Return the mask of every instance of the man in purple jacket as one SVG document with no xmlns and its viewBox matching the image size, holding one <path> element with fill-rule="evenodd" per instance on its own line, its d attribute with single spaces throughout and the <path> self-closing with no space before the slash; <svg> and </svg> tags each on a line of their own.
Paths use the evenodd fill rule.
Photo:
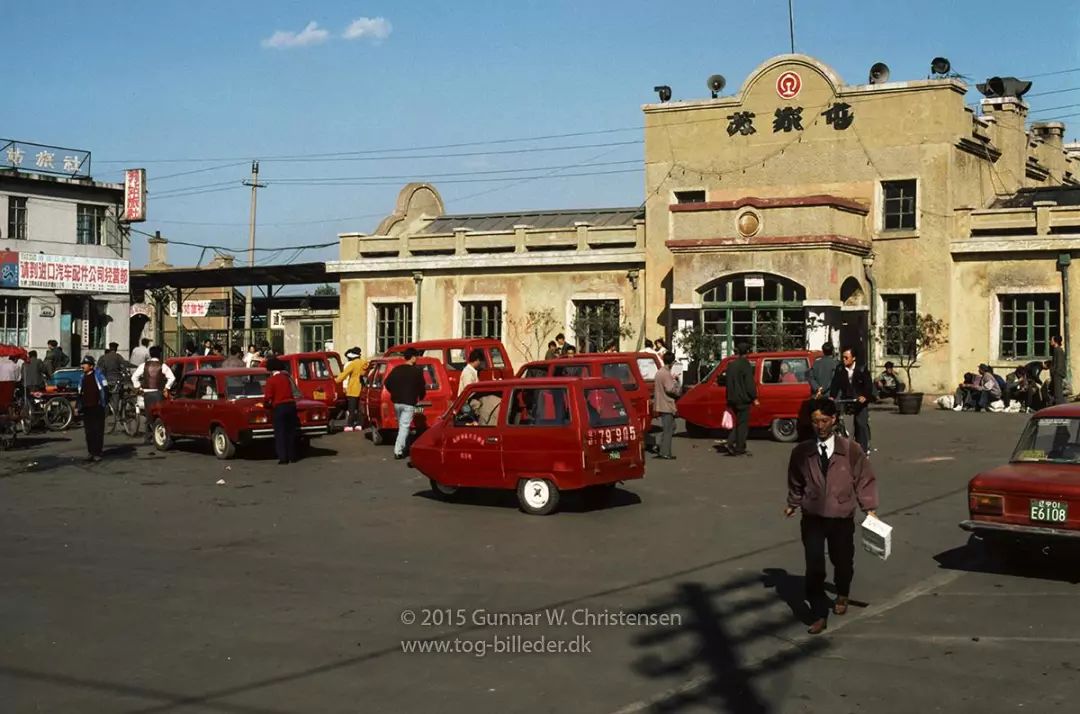
<svg viewBox="0 0 1080 714">
<path fill-rule="evenodd" d="M 817 438 L 802 442 L 793 449 L 789 463 L 786 517 L 791 517 L 798 509 L 802 510 L 801 537 L 805 553 L 806 572 L 805 576 L 806 598 L 815 619 L 807 631 L 816 636 L 826 629 L 829 608 L 837 615 L 846 614 L 854 567 L 855 504 L 868 514 L 874 514 L 878 504 L 876 479 L 869 461 L 861 447 L 854 441 L 834 434 L 837 412 L 834 401 L 821 399 L 814 402 L 810 416 Z M 834 571 L 837 600 L 832 604 L 825 594 L 824 585 L 826 576 L 825 549 L 826 543 Z"/>
</svg>

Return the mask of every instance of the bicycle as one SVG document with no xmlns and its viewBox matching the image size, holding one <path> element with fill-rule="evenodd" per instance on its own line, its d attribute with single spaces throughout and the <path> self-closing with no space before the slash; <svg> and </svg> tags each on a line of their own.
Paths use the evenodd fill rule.
<svg viewBox="0 0 1080 714">
<path fill-rule="evenodd" d="M 105 433 L 114 434 L 119 425 L 125 434 L 130 437 L 137 436 L 139 429 L 138 394 L 135 387 L 130 384 L 130 379 L 126 374 L 119 387 L 119 393 L 116 399 L 110 399 L 105 422 Z"/>
<path fill-rule="evenodd" d="M 859 403 L 857 399 L 834 398 L 833 400 L 837 407 L 838 412 L 836 424 L 834 430 L 836 434 L 846 439 L 850 437 L 844 418 L 845 415 L 854 414 L 854 406 Z"/>
<path fill-rule="evenodd" d="M 18 424 L 19 430 L 28 435 L 36 427 L 40 425 L 51 431 L 62 431 L 68 428 L 74 419 L 74 411 L 67 395 L 33 391 L 25 396 L 20 395 L 16 398 L 23 404 Z"/>
</svg>

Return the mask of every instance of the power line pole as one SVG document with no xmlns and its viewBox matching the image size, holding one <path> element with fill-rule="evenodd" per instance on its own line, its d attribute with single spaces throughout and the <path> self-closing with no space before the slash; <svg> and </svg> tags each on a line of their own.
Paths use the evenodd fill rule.
<svg viewBox="0 0 1080 714">
<path fill-rule="evenodd" d="M 248 266 L 253 268 L 255 260 L 255 243 L 257 199 L 257 189 L 267 185 L 258 181 L 259 171 L 259 161 L 253 161 L 251 179 L 243 181 L 243 184 L 251 187 L 251 196 L 249 226 Z M 251 344 L 253 340 L 252 333 L 253 286 L 249 284 L 246 289 L 245 315 L 244 322 L 244 332 L 246 344 Z"/>
</svg>

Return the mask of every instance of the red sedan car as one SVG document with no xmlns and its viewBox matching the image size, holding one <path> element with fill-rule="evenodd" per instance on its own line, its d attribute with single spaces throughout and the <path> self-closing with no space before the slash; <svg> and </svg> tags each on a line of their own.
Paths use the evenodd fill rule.
<svg viewBox="0 0 1080 714">
<path fill-rule="evenodd" d="M 1008 464 L 978 474 L 969 481 L 969 519 L 960 523 L 961 528 L 972 533 L 991 548 L 1000 550 L 1004 554 L 1019 554 L 1047 546 L 1080 545 L 1080 405 L 1062 405 L 1039 411 L 1027 424 Z"/>
<path fill-rule="evenodd" d="M 153 426 L 153 439 L 157 449 L 163 451 L 170 449 L 177 438 L 209 440 L 214 454 L 220 459 L 232 459 L 238 445 L 247 445 L 255 440 L 273 440 L 272 410 L 263 405 L 262 399 L 269 373 L 264 369 L 219 368 L 190 371 L 184 375 L 176 395 L 153 406 L 150 416 Z M 324 403 L 303 399 L 294 383 L 293 388 L 300 425 L 301 443 L 305 445 L 310 438 L 328 433 L 328 412 Z"/>
</svg>

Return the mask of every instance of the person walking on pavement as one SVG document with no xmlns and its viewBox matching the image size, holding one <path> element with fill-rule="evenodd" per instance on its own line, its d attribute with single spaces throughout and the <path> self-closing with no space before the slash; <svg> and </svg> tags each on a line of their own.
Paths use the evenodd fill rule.
<svg viewBox="0 0 1080 714">
<path fill-rule="evenodd" d="M 822 356 L 815 360 L 809 372 L 808 379 L 813 397 L 818 398 L 825 397 L 830 393 L 832 381 L 839 364 L 834 355 L 834 345 L 830 342 L 825 342 L 822 346 Z"/>
<path fill-rule="evenodd" d="M 1066 370 L 1066 358 L 1061 335 L 1054 334 L 1051 338 L 1051 356 L 1050 379 L 1053 404 L 1057 405 L 1066 403 L 1064 393 L 1064 384 L 1067 377 Z"/>
<path fill-rule="evenodd" d="M 837 367 L 828 396 L 834 399 L 839 398 L 853 401 L 851 408 L 853 415 L 855 439 L 866 454 L 870 453 L 869 445 L 871 436 L 869 417 L 869 406 L 873 393 L 873 382 L 868 370 L 857 363 L 853 348 L 845 348 L 841 355 L 842 364 Z"/>
<path fill-rule="evenodd" d="M 47 342 L 48 348 L 42 362 L 46 364 L 49 375 L 52 375 L 56 371 L 65 367 L 69 364 L 69 358 L 63 351 L 56 340 L 50 340 Z"/>
<path fill-rule="evenodd" d="M 243 368 L 246 366 L 242 357 L 242 349 L 239 344 L 235 344 L 230 347 L 230 355 L 220 364 L 221 368 Z"/>
<path fill-rule="evenodd" d="M 107 383 L 111 386 L 109 398 L 109 403 L 114 414 L 119 413 L 121 395 L 120 386 L 123 380 L 123 371 L 126 364 L 118 352 L 119 344 L 112 341 L 106 351 L 97 362 L 97 368 L 103 373 Z"/>
<path fill-rule="evenodd" d="M 166 391 L 172 388 L 175 381 L 175 376 L 170 367 L 162 362 L 162 350 L 158 345 L 148 348 L 148 359 L 137 367 L 132 376 L 132 384 L 141 391 L 143 402 L 142 410 L 146 421 L 145 443 L 152 443 L 153 429 L 151 418 L 151 407 L 161 402 Z"/>
<path fill-rule="evenodd" d="M 359 404 L 363 383 L 363 379 L 368 365 L 367 361 L 361 358 L 362 354 L 360 347 L 352 347 L 344 354 L 348 361 L 341 373 L 335 379 L 337 384 L 345 383 L 347 411 L 346 424 L 343 431 L 350 432 L 358 429 L 360 424 L 359 409 Z"/>
<path fill-rule="evenodd" d="M 298 417 L 292 382 L 284 362 L 277 358 L 272 358 L 267 361 L 267 367 L 271 374 L 267 380 L 264 392 L 264 401 L 272 410 L 272 419 L 276 451 L 279 465 L 297 462 Z"/>
<path fill-rule="evenodd" d="M 654 402 L 655 408 L 661 419 L 662 433 L 656 458 L 673 461 L 676 457 L 672 454 L 672 444 L 677 410 L 676 405 L 676 399 L 679 395 L 675 378 L 672 374 L 671 367 L 675 360 L 675 355 L 669 352 L 663 355 L 663 366 L 657 371 L 654 382 Z"/>
<path fill-rule="evenodd" d="M 868 515 L 876 515 L 878 500 L 876 479 L 869 460 L 859 444 L 834 434 L 837 416 L 836 403 L 822 398 L 812 405 L 811 422 L 817 437 L 794 446 L 789 459 L 787 505 L 783 514 L 789 518 L 802 509 L 800 529 L 805 559 L 805 595 L 813 620 L 808 633 L 816 636 L 826 629 L 829 609 L 838 616 L 846 614 L 854 571 L 854 519 L 856 504 Z M 826 544 L 833 567 L 837 599 L 831 604 L 825 592 L 826 566 L 825 560 Z"/>
<path fill-rule="evenodd" d="M 386 379 L 384 385 L 390 395 L 398 422 L 398 432 L 394 447 L 394 459 L 404 459 L 411 426 L 414 417 L 417 404 L 426 395 L 426 389 L 423 370 L 415 364 L 419 353 L 415 348 L 407 348 L 404 352 L 405 363 L 395 368 Z"/>
<path fill-rule="evenodd" d="M 151 342 L 148 338 L 142 338 L 139 346 L 135 347 L 131 352 L 130 357 L 130 363 L 136 368 L 144 363 L 149 357 L 149 349 Z"/>
<path fill-rule="evenodd" d="M 726 448 L 728 454 L 732 456 L 750 455 L 746 448 L 749 429 L 750 407 L 759 405 L 754 374 L 754 366 L 747 357 L 751 346 L 743 341 L 736 346 L 737 359 L 728 366 L 726 374 L 726 389 L 727 403 L 734 415 L 735 424 L 733 430 L 734 440 L 729 439 Z"/>
<path fill-rule="evenodd" d="M 89 461 L 96 462 L 102 460 L 104 436 L 105 410 L 108 403 L 108 384 L 102 371 L 96 367 L 94 358 L 89 355 L 83 357 L 80 364 L 83 374 L 78 390 Z"/>
<path fill-rule="evenodd" d="M 34 392 L 44 391 L 46 384 L 46 380 L 51 376 L 47 371 L 47 367 L 39 357 L 36 350 L 31 350 L 28 354 L 28 358 L 23 367 L 23 385 L 27 392 Z"/>
<path fill-rule="evenodd" d="M 467 365 L 463 368 L 459 384 L 458 393 L 462 393 L 467 386 L 480 380 L 479 371 L 484 359 L 484 351 L 479 348 L 475 348 L 469 353 Z"/>
</svg>

